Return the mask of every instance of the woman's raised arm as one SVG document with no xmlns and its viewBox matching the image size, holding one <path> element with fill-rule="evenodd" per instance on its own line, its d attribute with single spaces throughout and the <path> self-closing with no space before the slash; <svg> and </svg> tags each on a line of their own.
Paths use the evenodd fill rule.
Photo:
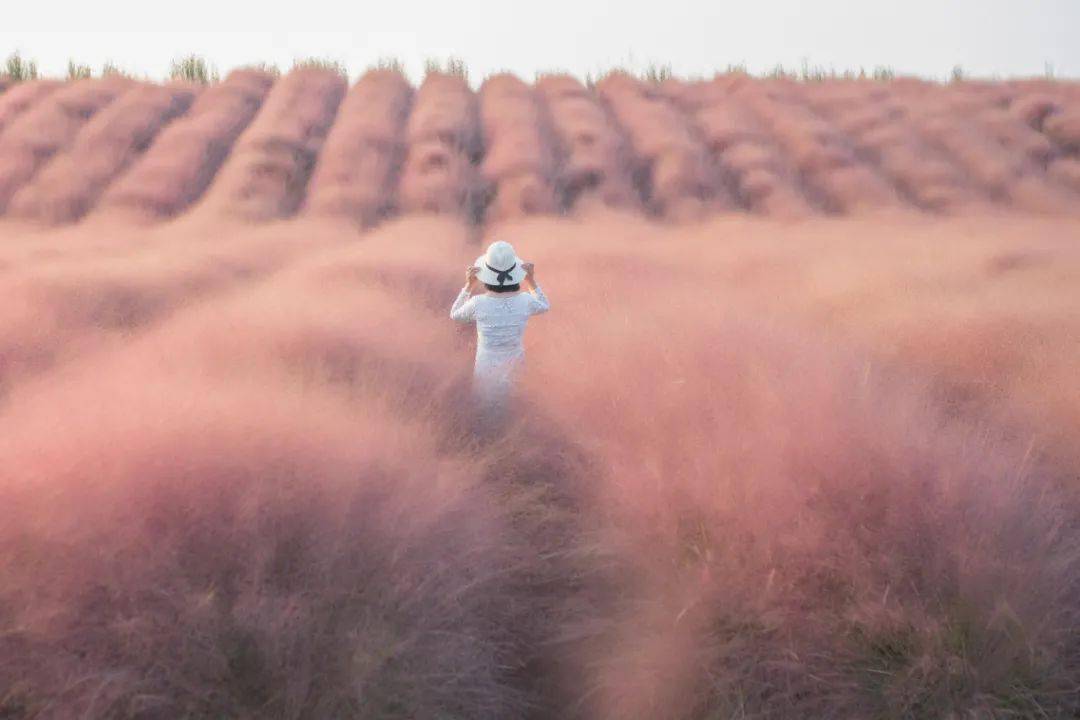
<svg viewBox="0 0 1080 720">
<path fill-rule="evenodd" d="M 466 285 L 462 288 L 454 302 L 450 312 L 451 319 L 460 322 L 466 323 L 475 321 L 475 298 L 470 297 L 471 293 L 477 282 L 477 278 L 478 268 L 471 266 L 466 270 Z"/>
<path fill-rule="evenodd" d="M 540 314 L 546 312 L 550 309 L 550 304 L 544 293 L 535 280 L 534 267 L 533 263 L 523 263 L 522 266 L 526 271 L 525 282 L 531 294 L 529 308 L 530 314 Z"/>
</svg>

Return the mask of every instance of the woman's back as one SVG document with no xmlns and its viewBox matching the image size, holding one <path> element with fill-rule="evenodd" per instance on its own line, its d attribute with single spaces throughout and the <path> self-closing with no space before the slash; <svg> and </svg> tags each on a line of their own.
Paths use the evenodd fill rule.
<svg viewBox="0 0 1080 720">
<path fill-rule="evenodd" d="M 523 292 L 505 297 L 500 294 L 485 294 L 469 297 L 467 288 L 462 289 L 451 311 L 451 318 L 460 322 L 475 322 L 477 327 L 477 345 L 474 372 L 475 387 L 481 397 L 489 403 L 500 403 L 513 385 L 513 378 L 524 359 L 525 353 L 522 340 L 529 316 L 548 311 L 549 306 L 543 291 L 535 285 L 532 292 Z"/>
<path fill-rule="evenodd" d="M 501 294 L 476 295 L 474 316 L 477 327 L 478 352 L 517 354 L 524 352 L 522 340 L 529 316 L 547 310 L 546 298 L 538 297 L 529 292 L 523 292 L 508 296 Z"/>
</svg>

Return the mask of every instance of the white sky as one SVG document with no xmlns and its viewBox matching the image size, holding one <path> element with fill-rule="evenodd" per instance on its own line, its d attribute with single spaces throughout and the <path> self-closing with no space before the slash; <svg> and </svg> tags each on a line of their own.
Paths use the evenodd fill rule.
<svg viewBox="0 0 1080 720">
<path fill-rule="evenodd" d="M 343 61 L 354 77 L 382 55 L 400 58 L 414 78 L 420 74 L 425 58 L 461 57 L 468 64 L 473 80 L 503 69 L 531 78 L 537 70 L 563 69 L 582 75 L 618 65 L 640 69 L 652 62 L 671 65 L 677 74 L 709 74 L 732 63 L 743 63 L 753 72 L 762 72 L 780 63 L 795 69 L 803 62 L 840 69 L 889 65 L 898 72 L 945 78 L 957 64 L 970 75 L 1040 76 L 1049 63 L 1058 76 L 1080 77 L 1080 0 L 654 0 L 444 0 L 440 2 L 381 0 L 375 3 L 319 0 L 288 1 L 190 0 L 159 2 L 152 0 L 4 0 L 0 33 L 0 57 L 19 49 L 47 74 L 64 74 L 69 57 L 99 70 L 106 60 L 139 74 L 164 77 L 173 58 L 192 53 L 203 55 L 221 71 L 252 62 L 267 62 L 287 69 L 296 57 L 321 56 Z"/>
</svg>

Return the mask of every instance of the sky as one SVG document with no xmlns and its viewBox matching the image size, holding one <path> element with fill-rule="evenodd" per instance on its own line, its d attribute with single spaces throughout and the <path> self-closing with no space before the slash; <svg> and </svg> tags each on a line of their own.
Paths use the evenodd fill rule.
<svg viewBox="0 0 1080 720">
<path fill-rule="evenodd" d="M 640 70 L 653 63 L 670 66 L 677 75 L 709 75 L 734 63 L 760 74 L 780 64 L 793 69 L 807 64 L 840 70 L 889 66 L 899 73 L 946 79 L 957 65 L 969 76 L 1041 76 L 1049 69 L 1059 77 L 1080 77 L 1080 44 L 1074 33 L 1080 26 L 1080 0 L 741 0 L 733 3 L 722 0 L 532 0 L 456 0 L 452 2 L 307 0 L 277 3 L 272 0 L 188 0 L 166 3 L 149 0 L 42 1 L 9 0 L 0 29 L 0 58 L 16 50 L 35 60 L 44 74 L 65 74 L 69 58 L 98 70 L 107 61 L 135 74 L 158 78 L 166 76 L 172 59 L 192 53 L 202 55 L 223 73 L 249 63 L 266 62 L 286 69 L 298 58 L 316 56 L 341 61 L 354 77 L 382 57 L 397 57 L 414 79 L 421 74 L 425 59 L 459 58 L 467 62 L 472 80 L 507 69 L 529 79 L 539 72 L 562 70 L 582 76 L 617 67 Z"/>
</svg>

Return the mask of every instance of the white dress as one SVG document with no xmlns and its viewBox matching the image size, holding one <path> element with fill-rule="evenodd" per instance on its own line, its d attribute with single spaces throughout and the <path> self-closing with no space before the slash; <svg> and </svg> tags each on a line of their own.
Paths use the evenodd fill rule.
<svg viewBox="0 0 1080 720">
<path fill-rule="evenodd" d="M 483 294 L 470 297 L 466 288 L 462 288 L 453 305 L 449 315 L 453 320 L 464 323 L 475 322 L 477 326 L 477 346 L 474 370 L 474 388 L 480 398 L 490 403 L 496 403 L 504 399 L 511 390 L 515 376 L 523 362 L 525 353 L 522 341 L 528 318 L 532 315 L 546 312 L 549 308 L 548 300 L 538 285 L 533 293 L 525 291 L 513 294 Z"/>
</svg>

